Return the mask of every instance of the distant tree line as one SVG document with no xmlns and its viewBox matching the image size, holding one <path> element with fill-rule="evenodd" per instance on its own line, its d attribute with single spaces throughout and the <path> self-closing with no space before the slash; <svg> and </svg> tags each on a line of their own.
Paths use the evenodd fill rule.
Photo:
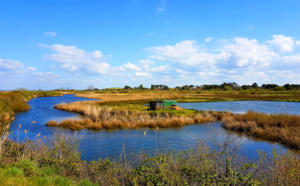
<svg viewBox="0 0 300 186">
<path fill-rule="evenodd" d="M 150 89 L 154 89 L 165 90 L 169 90 L 169 87 L 166 85 L 154 85 L 152 84 Z"/>
<path fill-rule="evenodd" d="M 253 85 L 239 85 L 235 82 L 231 82 L 227 83 L 225 82 L 219 85 L 215 84 L 206 84 L 199 86 L 189 85 L 179 86 L 175 87 L 175 89 L 180 90 L 189 90 L 193 89 L 198 90 L 196 89 L 207 90 L 228 90 L 226 91 L 233 90 L 243 90 L 256 89 L 275 90 L 300 90 L 300 84 L 285 84 L 284 86 L 280 86 L 276 84 L 263 84 L 260 86 L 256 83 L 251 84 Z"/>
<path fill-rule="evenodd" d="M 278 91 L 283 90 L 300 90 L 300 84 L 286 84 L 282 86 L 280 86 L 276 84 L 263 84 L 260 86 L 256 83 L 251 84 L 253 85 L 239 85 L 235 82 L 230 82 L 228 83 L 224 82 L 224 83 L 217 85 L 219 84 L 206 84 L 198 86 L 199 85 L 189 85 L 177 86 L 172 90 L 223 90 L 227 91 L 234 90 L 248 90 L 255 89 L 274 90 Z M 150 90 L 167 90 L 172 89 L 167 86 L 168 85 L 163 85 L 161 84 L 157 85 L 151 84 Z M 140 84 L 140 85 L 136 87 L 132 87 L 127 85 L 125 85 L 123 89 L 130 90 L 136 90 L 149 89 L 149 88 L 143 86 L 143 84 Z M 99 89 L 94 87 L 93 85 L 89 85 L 86 90 L 91 91 L 98 91 Z M 62 87 L 64 88 L 55 89 L 60 91 L 65 90 L 75 90 L 73 89 L 66 88 Z M 113 89 L 117 89 L 121 90 L 122 88 L 117 87 L 115 88 L 111 88 L 101 89 L 104 90 Z"/>
</svg>

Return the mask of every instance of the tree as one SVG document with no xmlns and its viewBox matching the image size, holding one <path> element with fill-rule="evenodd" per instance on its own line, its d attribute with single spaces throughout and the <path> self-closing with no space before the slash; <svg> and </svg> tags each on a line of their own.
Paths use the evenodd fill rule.
<svg viewBox="0 0 300 186">
<path fill-rule="evenodd" d="M 131 87 L 127 85 L 126 86 L 125 84 L 124 89 L 131 89 Z"/>
<path fill-rule="evenodd" d="M 258 84 L 256 82 L 254 83 L 250 86 L 254 89 L 255 89 L 259 88 Z"/>
<path fill-rule="evenodd" d="M 95 89 L 93 85 L 89 85 L 87 88 L 87 90 L 94 90 Z"/>
<path fill-rule="evenodd" d="M 223 89 L 226 91 L 232 91 L 233 90 L 230 86 L 226 85 L 226 87 L 225 85 Z"/>
<path fill-rule="evenodd" d="M 139 86 L 138 87 L 139 89 L 143 89 L 144 88 L 142 84 Z"/>
</svg>

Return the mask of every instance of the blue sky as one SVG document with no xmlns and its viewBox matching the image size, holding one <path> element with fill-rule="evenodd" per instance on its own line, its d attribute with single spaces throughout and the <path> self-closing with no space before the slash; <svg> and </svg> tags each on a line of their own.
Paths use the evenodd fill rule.
<svg viewBox="0 0 300 186">
<path fill-rule="evenodd" d="M 67 0 L 0 0 L 0 90 L 9 90 L 18 88 L 37 89 L 49 89 L 64 88 L 84 89 L 91 85 L 97 88 L 135 86 L 142 84 L 147 88 L 152 84 L 165 84 L 171 87 L 189 84 L 199 85 L 206 84 L 220 84 L 224 82 L 235 82 L 239 84 L 266 83 L 276 83 L 282 85 L 286 83 L 300 83 L 300 1 L 296 0 L 188 0 L 91 0 L 87 1 Z"/>
</svg>

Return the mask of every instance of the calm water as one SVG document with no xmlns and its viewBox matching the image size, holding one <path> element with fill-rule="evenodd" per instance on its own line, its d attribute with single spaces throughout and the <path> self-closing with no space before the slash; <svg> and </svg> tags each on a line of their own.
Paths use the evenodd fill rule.
<svg viewBox="0 0 300 186">
<path fill-rule="evenodd" d="M 276 143 L 271 143 L 264 141 L 259 141 L 248 138 L 242 135 L 240 135 L 222 130 L 220 121 L 213 123 L 190 125 L 179 128 L 158 129 L 160 130 L 146 128 L 140 129 L 127 129 L 105 130 L 96 131 L 92 130 L 86 130 L 77 131 L 77 136 L 82 138 L 79 148 L 82 153 L 82 159 L 89 160 L 110 157 L 117 157 L 121 155 L 124 144 L 126 154 L 139 152 L 143 151 L 152 154 L 156 151 L 185 150 L 190 148 L 194 148 L 197 142 L 203 141 L 213 148 L 216 143 L 212 143 L 212 141 L 218 142 L 223 141 L 223 137 L 227 134 L 230 134 L 239 141 L 241 149 L 241 153 L 252 159 L 257 157 L 257 150 L 260 150 L 271 153 L 273 149 L 285 151 L 287 149 Z M 92 99 L 75 97 L 74 95 L 65 95 L 61 97 L 56 97 L 36 98 L 28 102 L 32 108 L 27 112 L 18 114 L 10 127 L 14 135 L 13 138 L 15 141 L 27 139 L 34 140 L 38 133 L 50 140 L 53 136 L 53 131 L 58 132 L 58 130 L 70 135 L 74 135 L 75 131 L 64 129 L 49 127 L 45 125 L 51 119 L 59 121 L 68 118 L 74 118 L 79 117 L 78 114 L 57 110 L 52 107 L 55 105 L 64 102 L 70 102 L 88 100 Z M 200 103 L 196 103 L 190 104 L 182 103 L 178 104 L 183 107 L 204 110 L 202 109 L 218 110 L 213 108 L 217 108 L 220 110 L 227 110 L 240 113 L 248 110 L 244 107 L 240 107 L 235 105 L 249 105 L 249 108 L 260 108 L 255 111 L 270 113 L 277 112 L 276 108 L 279 107 L 287 113 L 299 114 L 300 103 L 268 102 L 247 101 L 247 102 L 218 102 L 219 108 L 215 103 L 208 103 L 203 108 Z M 32 121 L 36 121 L 36 123 L 31 125 Z M 26 135 L 24 129 L 29 131 Z M 21 129 L 18 128 L 21 123 Z M 146 136 L 143 135 L 146 130 Z M 211 104 L 214 106 L 209 106 Z"/>
<path fill-rule="evenodd" d="M 289 114 L 300 115 L 300 103 L 298 102 L 287 102 L 265 101 L 229 101 L 227 102 L 209 102 L 187 103 L 178 103 L 178 106 L 188 109 L 204 110 L 223 111 L 229 111 L 235 113 L 244 113 L 250 110 L 257 112 L 268 113 L 268 114 L 275 113 L 284 113 Z"/>
</svg>

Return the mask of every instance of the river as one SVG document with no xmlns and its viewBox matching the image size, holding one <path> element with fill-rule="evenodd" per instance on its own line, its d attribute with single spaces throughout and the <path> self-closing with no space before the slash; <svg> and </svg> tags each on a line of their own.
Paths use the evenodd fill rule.
<svg viewBox="0 0 300 186">
<path fill-rule="evenodd" d="M 54 105 L 66 102 L 71 102 L 89 100 L 94 100 L 85 98 L 77 97 L 73 95 L 65 95 L 60 97 L 45 97 L 32 99 L 27 103 L 32 107 L 29 111 L 17 114 L 10 127 L 13 134 L 11 138 L 15 141 L 23 141 L 24 139 L 37 140 L 36 136 L 40 133 L 41 137 L 46 136 L 46 141 L 53 139 L 53 132 L 57 133 L 61 132 L 73 136 L 77 133 L 77 137 L 82 138 L 79 147 L 82 159 L 87 160 L 96 160 L 100 158 L 117 157 L 121 155 L 122 151 L 127 154 L 143 152 L 151 154 L 158 152 L 166 152 L 176 150 L 180 151 L 194 148 L 196 143 L 204 143 L 214 148 L 217 143 L 222 142 L 224 137 L 229 134 L 239 143 L 240 153 L 251 159 L 257 158 L 257 151 L 260 150 L 268 153 L 272 153 L 273 149 L 287 152 L 286 148 L 278 144 L 265 141 L 255 140 L 239 134 L 223 130 L 221 126 L 221 122 L 214 122 L 190 125 L 184 126 L 179 128 L 155 129 L 144 128 L 134 129 L 121 129 L 107 130 L 105 129 L 98 131 L 84 129 L 76 132 L 71 130 L 52 127 L 47 127 L 45 123 L 51 120 L 60 121 L 64 119 L 80 117 L 75 113 L 71 113 L 59 110 L 53 108 Z M 287 102 L 251 101 L 236 101 L 234 102 L 190 103 L 179 103 L 179 106 L 186 108 L 202 110 L 231 111 L 237 113 L 243 113 L 250 110 L 267 113 L 276 113 L 281 112 L 300 115 L 300 103 Z M 36 123 L 32 124 L 33 120 Z M 18 127 L 21 123 L 21 128 Z M 28 131 L 25 134 L 24 130 Z"/>
</svg>

